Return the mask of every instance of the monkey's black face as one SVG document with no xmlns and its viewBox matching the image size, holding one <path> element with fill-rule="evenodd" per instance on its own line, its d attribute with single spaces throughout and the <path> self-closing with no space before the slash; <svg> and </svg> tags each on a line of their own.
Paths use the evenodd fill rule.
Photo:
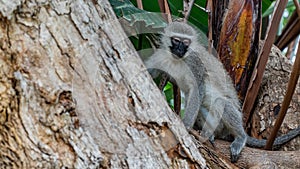
<svg viewBox="0 0 300 169">
<path fill-rule="evenodd" d="M 171 44 L 170 49 L 173 54 L 180 58 L 182 58 L 185 54 L 186 53 L 191 42 L 191 40 L 186 38 L 175 37 L 171 37 Z"/>
</svg>

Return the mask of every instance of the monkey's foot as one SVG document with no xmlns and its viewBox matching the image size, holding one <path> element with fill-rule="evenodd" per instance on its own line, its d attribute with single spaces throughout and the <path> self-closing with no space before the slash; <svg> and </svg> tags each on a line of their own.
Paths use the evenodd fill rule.
<svg viewBox="0 0 300 169">
<path fill-rule="evenodd" d="M 212 135 L 209 137 L 209 141 L 214 148 L 215 146 L 215 142 L 214 135 Z"/>
<path fill-rule="evenodd" d="M 237 139 L 235 139 L 230 146 L 231 156 L 231 162 L 233 163 L 237 161 L 241 152 L 241 151 L 243 148 L 245 144 L 245 141 L 243 139 L 239 138 Z"/>
</svg>

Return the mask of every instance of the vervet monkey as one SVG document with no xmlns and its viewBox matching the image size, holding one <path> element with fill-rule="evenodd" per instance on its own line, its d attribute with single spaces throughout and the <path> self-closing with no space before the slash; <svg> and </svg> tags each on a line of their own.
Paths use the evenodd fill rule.
<svg viewBox="0 0 300 169">
<path fill-rule="evenodd" d="M 229 76 L 218 59 L 207 52 L 205 48 L 198 43 L 197 34 L 195 30 L 186 23 L 178 22 L 173 22 L 167 26 L 161 39 L 161 47 L 144 63 L 148 69 L 155 69 L 166 72 L 185 94 L 186 101 L 185 104 L 185 113 L 183 119 L 184 125 L 189 129 L 195 126 L 202 129 L 201 133 L 213 142 L 215 137 L 225 139 L 232 135 L 234 139 L 230 146 L 231 158 L 232 163 L 237 161 L 241 151 L 246 144 L 252 147 L 264 147 L 267 140 L 259 140 L 251 137 L 246 134 L 243 128 L 242 115 L 238 98 L 232 82 Z M 300 126 L 286 135 L 275 139 L 274 146 L 281 145 L 300 134 Z"/>
<path fill-rule="evenodd" d="M 151 75 L 154 77 L 158 75 L 156 70 L 164 72 L 168 74 L 172 81 L 176 83 L 183 92 L 185 96 L 185 115 L 183 119 L 183 123 L 188 129 L 192 128 L 197 118 L 198 113 L 204 96 L 205 86 L 204 82 L 206 74 L 205 66 L 203 65 L 199 51 L 202 49 L 196 49 L 201 46 L 198 46 L 197 39 L 195 30 L 190 27 L 186 25 L 179 22 L 173 22 L 166 27 L 163 35 L 161 39 L 161 45 L 149 59 L 145 61 L 145 64 L 148 69 L 155 69 L 154 71 L 150 70 Z"/>
</svg>

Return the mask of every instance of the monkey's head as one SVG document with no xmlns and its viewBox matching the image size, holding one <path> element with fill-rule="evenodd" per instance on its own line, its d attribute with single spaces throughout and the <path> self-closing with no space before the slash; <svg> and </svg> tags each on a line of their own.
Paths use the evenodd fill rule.
<svg viewBox="0 0 300 169">
<path fill-rule="evenodd" d="M 164 31 L 164 35 L 162 38 L 162 45 L 165 49 L 166 50 L 170 50 L 174 56 L 175 55 L 178 58 L 183 58 L 187 55 L 188 51 L 193 50 L 193 46 L 198 46 L 194 44 L 197 43 L 197 34 L 195 30 L 192 27 L 185 23 L 181 22 L 172 22 L 166 27 Z"/>
</svg>

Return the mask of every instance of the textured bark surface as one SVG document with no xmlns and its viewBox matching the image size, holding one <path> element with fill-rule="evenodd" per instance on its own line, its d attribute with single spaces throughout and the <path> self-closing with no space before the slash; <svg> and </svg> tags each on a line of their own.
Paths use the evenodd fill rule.
<svg viewBox="0 0 300 169">
<path fill-rule="evenodd" d="M 262 138 L 266 139 L 270 134 L 274 125 L 282 103 L 285 93 L 286 95 L 287 86 L 292 68 L 292 64 L 290 62 L 281 52 L 277 47 L 273 46 L 269 58 L 264 75 L 261 88 L 259 94 L 257 103 L 252 121 L 252 136 L 258 138 Z M 279 135 L 285 134 L 289 131 L 298 127 L 300 123 L 300 83 L 299 80 L 297 86 L 286 115 L 282 125 L 279 131 Z M 280 149 L 283 150 L 298 150 L 294 152 L 300 154 L 300 137 L 298 136 Z"/>
<path fill-rule="evenodd" d="M 247 147 L 245 147 L 242 152 L 241 155 L 240 159 L 239 159 L 236 164 L 239 168 L 264 169 L 299 169 L 300 167 L 300 155 L 299 151 L 270 151 L 255 149 Z M 224 154 L 226 157 L 230 157 L 229 146 L 231 145 L 227 142 L 221 141 L 222 140 L 217 140 L 215 145 L 218 150 L 217 153 Z"/>
<path fill-rule="evenodd" d="M 193 141 L 178 117 L 171 111 L 153 82 L 131 44 L 125 35 L 107 1 L 85 1 L 79 0 L 51 1 L 8 0 L 0 2 L 0 130 L 0 167 L 17 168 L 184 168 L 189 167 L 204 168 L 205 162 Z M 177 153 L 171 153 L 177 148 L 182 150 L 181 155 Z"/>
</svg>

